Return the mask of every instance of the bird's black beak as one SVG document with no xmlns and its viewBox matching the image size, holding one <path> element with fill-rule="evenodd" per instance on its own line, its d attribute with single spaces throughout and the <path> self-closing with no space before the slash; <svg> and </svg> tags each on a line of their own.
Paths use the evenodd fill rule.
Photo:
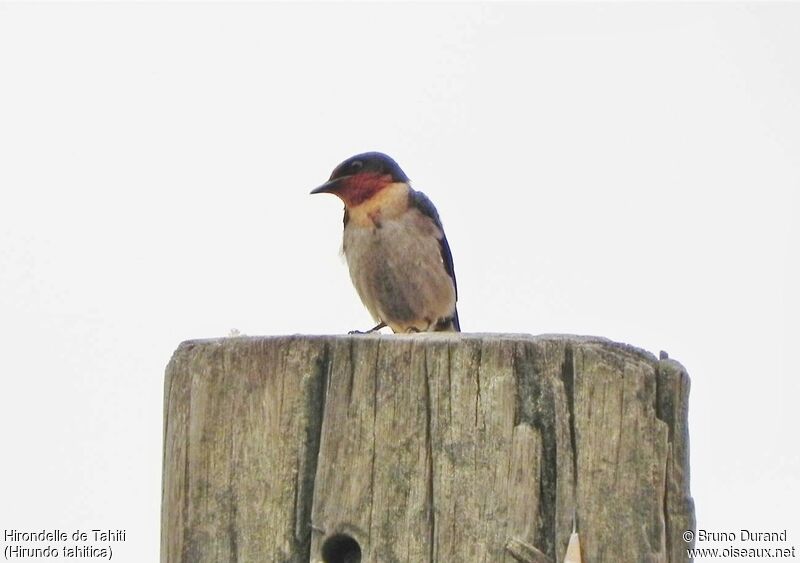
<svg viewBox="0 0 800 563">
<path fill-rule="evenodd" d="M 336 194 L 341 187 L 342 187 L 343 183 L 350 176 L 344 176 L 331 180 L 320 186 L 311 191 L 310 194 L 329 193 Z"/>
</svg>

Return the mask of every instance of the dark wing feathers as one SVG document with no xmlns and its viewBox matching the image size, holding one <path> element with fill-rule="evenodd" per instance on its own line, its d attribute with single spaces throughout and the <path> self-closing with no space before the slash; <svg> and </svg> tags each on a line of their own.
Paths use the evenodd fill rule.
<svg viewBox="0 0 800 563">
<path fill-rule="evenodd" d="M 440 240 L 440 250 L 443 264 L 447 273 L 453 281 L 456 299 L 458 298 L 457 284 L 454 269 L 452 254 L 440 219 L 437 211 L 435 207 L 428 197 L 424 193 L 414 190 L 410 190 L 409 200 L 410 204 L 432 220 L 442 233 L 442 237 Z M 457 309 L 453 316 L 453 323 L 456 329 L 460 331 Z"/>
<path fill-rule="evenodd" d="M 410 195 L 410 202 L 412 206 L 416 208 L 428 217 L 430 217 L 442 233 L 442 237 L 440 241 L 440 249 L 443 263 L 446 271 L 453 281 L 456 297 L 457 299 L 457 286 L 452 255 L 439 215 L 435 207 L 428 197 L 423 193 L 415 190 L 411 190 Z"/>
</svg>

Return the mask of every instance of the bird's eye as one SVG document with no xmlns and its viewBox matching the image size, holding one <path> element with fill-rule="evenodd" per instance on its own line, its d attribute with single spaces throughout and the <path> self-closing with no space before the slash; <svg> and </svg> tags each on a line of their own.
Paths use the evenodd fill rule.
<svg viewBox="0 0 800 563">
<path fill-rule="evenodd" d="M 353 172 L 357 172 L 361 170 L 363 167 L 363 163 L 364 162 L 356 160 L 358 161 L 353 161 L 350 166 L 350 167 Z"/>
</svg>

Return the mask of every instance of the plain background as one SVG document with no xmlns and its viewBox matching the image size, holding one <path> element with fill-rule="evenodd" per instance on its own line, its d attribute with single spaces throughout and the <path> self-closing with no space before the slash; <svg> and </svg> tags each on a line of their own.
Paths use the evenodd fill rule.
<svg viewBox="0 0 800 563">
<path fill-rule="evenodd" d="M 691 482 L 700 529 L 788 531 L 789 543 L 800 546 L 798 427 L 798 192 L 800 188 L 800 5 L 796 4 L 346 4 L 0 4 L 0 427 L 2 431 L 0 528 L 126 528 L 127 541 L 114 556 L 117 562 L 157 561 L 159 538 L 163 370 L 174 348 L 184 339 L 242 334 L 337 333 L 372 326 L 340 258 L 341 204 L 332 196 L 309 196 L 339 161 L 364 150 L 390 153 L 439 208 L 455 258 L 463 329 L 472 332 L 574 333 L 605 336 L 679 359 L 691 372 Z"/>
</svg>

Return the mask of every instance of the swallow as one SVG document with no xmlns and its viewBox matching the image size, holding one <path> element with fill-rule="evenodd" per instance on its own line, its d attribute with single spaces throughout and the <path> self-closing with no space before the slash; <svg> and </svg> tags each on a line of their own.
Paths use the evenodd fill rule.
<svg viewBox="0 0 800 563">
<path fill-rule="evenodd" d="M 355 155 L 336 166 L 327 182 L 313 190 L 311 194 L 328 193 L 338 196 L 344 204 L 344 227 L 342 248 L 353 284 L 362 302 L 378 325 L 367 332 L 374 332 L 388 325 L 394 333 L 441 331 L 461 332 L 457 310 L 457 287 L 452 255 L 438 212 L 426 195 L 412 188 L 408 177 L 392 158 L 378 151 Z"/>
</svg>

